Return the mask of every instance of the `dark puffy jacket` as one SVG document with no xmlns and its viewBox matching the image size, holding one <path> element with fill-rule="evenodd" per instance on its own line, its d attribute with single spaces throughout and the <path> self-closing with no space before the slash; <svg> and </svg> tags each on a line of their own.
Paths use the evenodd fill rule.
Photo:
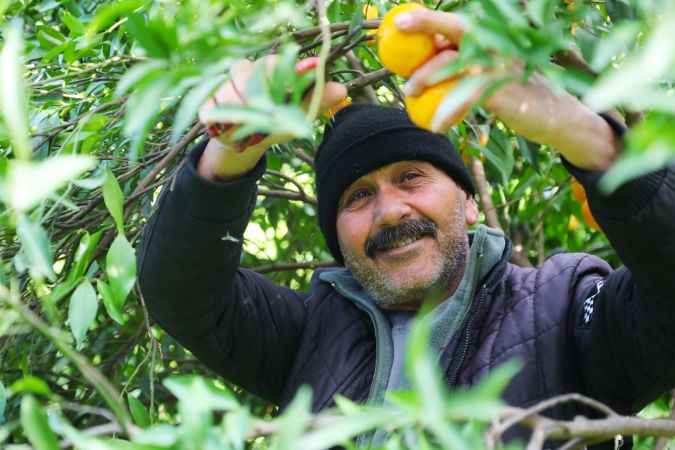
<svg viewBox="0 0 675 450">
<path fill-rule="evenodd" d="M 586 188 L 593 212 L 626 266 L 616 270 L 597 257 L 586 254 L 557 254 L 536 269 L 518 267 L 508 263 L 510 248 L 508 244 L 500 262 L 483 279 L 461 330 L 443 351 L 441 359 L 449 386 L 470 386 L 497 365 L 516 356 L 524 366 L 503 394 L 508 404 L 524 407 L 559 394 L 577 392 L 599 399 L 622 413 L 632 413 L 675 384 L 675 173 L 671 167 L 633 181 L 607 198 L 598 193 L 596 185 L 599 175 L 567 166 Z M 263 276 L 239 267 L 242 236 L 256 201 L 255 183 L 264 170 L 264 160 L 247 176 L 230 183 L 211 183 L 196 175 L 196 162 L 204 149 L 202 145 L 192 152 L 173 189 L 165 188 L 156 211 L 147 226 L 139 255 L 139 281 L 151 314 L 158 323 L 218 374 L 284 408 L 302 383 L 312 386 L 314 411 L 330 406 L 336 393 L 361 402 L 368 398 L 376 357 L 374 329 L 369 317 L 318 277 L 313 278 L 309 292 L 299 292 L 272 283 Z M 587 412 L 570 403 L 548 410 L 550 417 L 566 419 Z"/>
</svg>

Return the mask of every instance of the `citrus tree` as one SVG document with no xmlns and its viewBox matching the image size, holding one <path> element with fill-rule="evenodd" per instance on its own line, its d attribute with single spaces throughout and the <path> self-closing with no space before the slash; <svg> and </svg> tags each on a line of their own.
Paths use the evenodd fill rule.
<svg viewBox="0 0 675 450">
<path fill-rule="evenodd" d="M 284 133 L 294 139 L 271 150 L 253 218 L 247 230 L 242 264 L 294 289 L 307 288 L 312 269 L 333 264 L 317 228 L 312 159 L 328 116 L 317 110 L 321 90 L 329 78 L 346 84 L 352 101 L 406 106 L 401 76 L 386 70 L 375 40 L 381 16 L 397 4 L 389 1 L 141 0 L 0 0 L 0 239 L 0 445 L 15 448 L 186 449 L 259 447 L 321 449 L 382 427 L 387 429 L 387 448 L 479 448 L 499 445 L 501 432 L 522 413 L 502 406 L 498 395 L 517 367 L 507 366 L 473 389 L 448 395 L 425 348 L 427 325 L 421 320 L 410 336 L 407 367 L 416 390 L 392 396 L 393 408 L 364 407 L 338 398 L 338 408 L 316 416 L 309 413 L 311 391 L 300 391 L 291 407 L 277 418 L 275 408 L 216 377 L 149 319 L 136 282 L 136 246 L 161 190 L 169 189 L 190 148 L 206 138 L 196 110 L 229 76 L 234 61 L 278 54 L 274 76 L 258 73 L 246 87 L 246 106 L 215 108 L 211 119 L 240 123 L 239 134 Z M 438 112 L 462 116 L 448 134 L 471 170 L 479 189 L 483 223 L 502 229 L 514 242 L 513 263 L 534 266 L 557 251 L 586 251 L 621 264 L 591 214 L 582 188 L 568 175 L 555 152 L 516 135 L 477 104 L 465 115 L 460 106 L 479 92 L 509 80 L 482 77 L 468 69 L 522 65 L 525 78 L 536 72 L 582 99 L 595 110 L 609 112 L 629 125 L 622 156 L 601 182 L 608 192 L 630 179 L 670 163 L 675 157 L 675 39 L 675 3 L 671 0 L 426 0 L 427 8 L 461 13 L 469 25 L 457 59 L 437 73 L 439 82 L 450 77 L 453 83 L 417 110 L 430 125 Z M 637 417 L 631 422 L 646 435 L 673 436 L 675 427 L 669 420 L 650 424 Z M 670 415 L 671 399 L 666 395 L 642 413 L 650 419 Z M 299 58 L 317 56 L 316 68 L 301 76 L 293 70 Z M 666 445 L 664 438 L 638 437 L 643 448 Z M 623 434 L 616 428 L 588 437 L 588 441 Z M 555 437 L 575 440 L 575 430 L 566 425 Z"/>
</svg>

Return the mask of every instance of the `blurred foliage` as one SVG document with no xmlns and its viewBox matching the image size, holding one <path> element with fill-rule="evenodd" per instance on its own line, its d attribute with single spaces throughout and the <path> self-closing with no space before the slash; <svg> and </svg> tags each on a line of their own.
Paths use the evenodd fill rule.
<svg viewBox="0 0 675 450">
<path fill-rule="evenodd" d="M 311 160 L 326 119 L 307 121 L 299 103 L 313 77 L 297 77 L 292 69 L 297 58 L 317 54 L 322 44 L 315 2 L 244 0 L 139 1 L 0 0 L 0 320 L 0 445 L 30 445 L 38 450 L 56 448 L 63 439 L 82 449 L 231 448 L 260 447 L 320 449 L 386 424 L 394 432 L 387 448 L 480 448 L 480 435 L 499 405 L 496 399 L 512 368 L 498 372 L 480 388 L 448 398 L 425 354 L 423 324 L 411 343 L 411 371 L 428 385 L 413 394 L 393 395 L 394 408 L 365 408 L 341 399 L 329 426 L 307 427 L 321 421 L 308 413 L 308 392 L 301 392 L 286 413 L 268 422 L 275 408 L 218 379 L 147 318 L 136 284 L 135 249 L 161 189 L 168 188 L 188 149 L 205 138 L 195 121 L 198 106 L 228 77 L 233 60 L 257 57 L 273 52 L 279 54 L 281 63 L 271 78 L 261 72 L 246 89 L 247 106 L 221 109 L 213 114 L 244 124 L 239 133 L 282 132 L 297 137 L 268 153 L 268 170 L 261 182 L 261 194 L 247 233 L 242 264 L 297 290 L 307 288 L 312 268 L 331 261 L 317 228 Z M 673 161 L 675 149 L 675 39 L 675 2 L 671 0 L 529 0 L 459 0 L 428 2 L 428 6 L 463 13 L 472 27 L 463 42 L 459 58 L 438 76 L 446 76 L 469 65 L 499 66 L 517 61 L 577 95 L 597 110 L 618 109 L 634 126 L 626 136 L 624 157 L 603 180 L 607 189 Z M 557 251 L 586 251 L 621 264 L 604 236 L 585 225 L 580 206 L 570 195 L 570 177 L 553 151 L 520 138 L 478 106 L 449 136 L 468 160 L 483 160 L 496 217 L 525 261 L 535 265 Z M 400 78 L 383 76 L 369 77 L 381 68 L 363 25 L 363 2 L 334 0 L 326 5 L 331 37 L 328 77 L 356 86 L 349 94 L 356 100 L 401 105 Z M 469 81 L 446 99 L 442 107 L 450 110 L 477 87 Z M 273 439 L 246 441 L 247 433 L 259 426 L 272 431 Z M 81 432 L 89 428 L 126 437 L 118 440 L 96 439 Z M 373 0 L 382 12 L 393 4 Z M 560 57 L 570 51 L 583 59 Z"/>
</svg>

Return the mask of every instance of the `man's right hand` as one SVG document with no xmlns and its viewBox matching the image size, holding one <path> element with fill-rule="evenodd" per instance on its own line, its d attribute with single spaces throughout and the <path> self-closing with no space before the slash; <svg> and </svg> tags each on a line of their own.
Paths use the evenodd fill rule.
<svg viewBox="0 0 675 450">
<path fill-rule="evenodd" d="M 231 140 L 236 127 L 230 127 L 223 133 L 210 139 L 204 152 L 198 163 L 198 173 L 204 178 L 215 181 L 225 181 L 238 178 L 253 169 L 269 147 L 289 140 L 291 136 L 278 134 L 274 134 L 266 136 L 257 142 L 248 138 L 238 142 Z M 248 60 L 237 61 L 233 66 L 231 79 L 217 90 L 213 96 L 203 104 L 199 111 L 199 118 L 202 124 L 208 127 L 215 125 L 206 120 L 207 113 L 218 105 L 231 104 L 242 104 L 246 101 L 245 97 L 246 85 L 252 74 L 255 67 L 260 64 L 265 64 L 271 74 L 276 58 L 274 54 L 253 62 Z M 331 109 L 347 96 L 346 86 L 336 82 L 327 82 L 324 88 L 321 104 L 322 110 Z M 297 62 L 296 71 L 300 74 L 313 70 L 316 64 L 312 58 L 307 58 Z"/>
</svg>

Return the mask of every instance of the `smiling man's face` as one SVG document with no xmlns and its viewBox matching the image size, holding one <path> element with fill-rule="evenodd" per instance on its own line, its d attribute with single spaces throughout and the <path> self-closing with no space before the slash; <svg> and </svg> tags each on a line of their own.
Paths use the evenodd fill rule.
<svg viewBox="0 0 675 450">
<path fill-rule="evenodd" d="M 467 225 L 475 222 L 478 214 L 475 202 L 443 171 L 424 161 L 400 161 L 383 167 L 358 179 L 343 192 L 338 206 L 337 229 L 339 244 L 347 267 L 376 302 L 384 309 L 417 309 L 424 301 L 439 302 L 454 291 L 463 273 L 468 253 Z"/>
</svg>

